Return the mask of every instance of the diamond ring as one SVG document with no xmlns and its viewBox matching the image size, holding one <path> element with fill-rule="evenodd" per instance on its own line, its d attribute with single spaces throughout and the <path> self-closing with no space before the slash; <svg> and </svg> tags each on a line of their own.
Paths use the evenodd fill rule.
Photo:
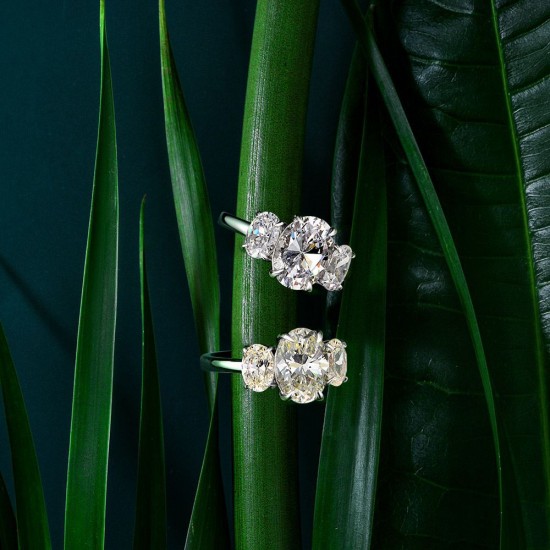
<svg viewBox="0 0 550 550">
<path fill-rule="evenodd" d="M 309 403 L 317 399 L 323 399 L 323 391 L 326 385 L 338 386 L 347 381 L 347 361 L 346 344 L 338 339 L 323 341 L 323 333 L 305 328 L 297 328 L 281 336 L 275 349 L 259 344 L 253 344 L 243 349 L 242 359 L 231 358 L 231 352 L 223 352 L 204 354 L 201 358 L 201 369 L 212 372 L 241 372 L 246 387 L 255 392 L 262 392 L 271 387 L 279 386 L 281 398 L 302 404 Z"/>
<path fill-rule="evenodd" d="M 280 221 L 276 215 L 270 212 L 260 212 L 251 223 L 224 212 L 218 220 L 221 225 L 245 236 L 244 248 L 250 257 L 272 261 L 271 275 L 286 287 L 296 290 L 311 291 L 313 284 L 317 283 L 330 291 L 342 290 L 342 285 L 354 256 L 352 249 L 346 245 L 337 245 L 334 239 L 336 232 L 325 220 L 312 216 L 295 217 L 293 221 L 287 225 Z"/>
</svg>

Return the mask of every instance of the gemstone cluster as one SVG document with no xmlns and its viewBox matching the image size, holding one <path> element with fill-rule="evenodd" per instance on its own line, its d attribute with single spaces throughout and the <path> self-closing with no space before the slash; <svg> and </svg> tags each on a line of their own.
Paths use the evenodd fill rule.
<svg viewBox="0 0 550 550">
<path fill-rule="evenodd" d="M 311 290 L 314 283 L 322 285 L 328 290 L 340 290 L 349 269 L 353 255 L 352 249 L 348 245 L 338 246 L 334 239 L 336 232 L 325 220 L 312 216 L 296 217 L 286 228 L 273 213 L 261 212 L 254 218 L 249 227 L 244 246 L 248 254 L 255 258 L 263 258 L 272 262 L 272 274 L 283 286 L 296 290 Z"/>
<path fill-rule="evenodd" d="M 347 363 L 346 345 L 336 338 L 324 343 L 322 333 L 305 328 L 297 328 L 281 336 L 274 355 L 271 348 L 255 344 L 246 348 L 243 353 L 242 374 L 246 386 L 254 391 L 263 391 L 275 383 L 279 388 L 282 398 L 291 400 L 297 403 L 304 404 L 323 398 L 323 390 L 327 384 L 338 386 L 346 381 Z"/>
</svg>

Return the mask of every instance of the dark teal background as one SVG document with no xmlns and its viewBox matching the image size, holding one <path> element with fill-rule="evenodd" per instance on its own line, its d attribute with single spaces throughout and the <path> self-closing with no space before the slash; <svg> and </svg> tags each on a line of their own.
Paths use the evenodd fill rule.
<svg viewBox="0 0 550 550">
<path fill-rule="evenodd" d="M 98 2 L 56 1 L 23 5 L 5 1 L 0 10 L 1 131 L 0 164 L 2 182 L 0 206 L 0 316 L 8 337 L 28 407 L 43 478 L 54 547 L 62 546 L 65 485 L 77 324 L 96 142 L 99 82 Z M 140 330 L 138 262 L 138 220 L 140 199 L 147 193 L 147 247 L 164 411 L 169 501 L 169 546 L 183 547 L 207 430 L 207 410 L 191 311 L 179 246 L 167 164 L 159 63 L 157 5 L 155 1 L 107 1 L 107 19 L 117 122 L 121 221 L 118 320 L 108 497 L 107 548 L 130 548 L 133 532 L 140 383 Z M 168 22 L 176 60 L 201 151 L 213 212 L 235 208 L 241 125 L 255 3 L 251 1 L 181 2 L 167 1 Z M 353 37 L 338 2 L 322 1 L 308 123 L 302 213 L 328 217 L 330 172 L 335 129 Z M 302 432 L 315 425 L 315 434 L 304 437 L 301 449 L 306 542 L 312 506 L 312 485 L 317 466 L 316 453 L 322 406 L 301 411 Z M 216 228 L 221 279 L 223 338 L 228 345 L 232 271 L 233 237 Z M 10 460 L 4 423 L 0 427 L 0 468 L 12 489 Z M 230 474 L 228 424 L 224 422 L 225 472 Z M 228 402 L 227 384 L 222 389 L 224 404 Z M 315 306 L 306 301 L 305 314 Z"/>
</svg>

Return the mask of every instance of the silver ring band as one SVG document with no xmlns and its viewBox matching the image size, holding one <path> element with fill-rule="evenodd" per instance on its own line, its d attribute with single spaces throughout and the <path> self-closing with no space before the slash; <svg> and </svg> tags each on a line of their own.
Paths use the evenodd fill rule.
<svg viewBox="0 0 550 550">
<path fill-rule="evenodd" d="M 225 351 L 202 354 L 200 361 L 202 371 L 221 373 L 234 373 L 242 371 L 242 360 L 233 358 L 230 350 Z"/>
<path fill-rule="evenodd" d="M 251 223 L 242 219 L 230 214 L 226 212 L 222 212 L 219 217 L 218 222 L 219 225 L 236 233 L 246 236 Z"/>
</svg>

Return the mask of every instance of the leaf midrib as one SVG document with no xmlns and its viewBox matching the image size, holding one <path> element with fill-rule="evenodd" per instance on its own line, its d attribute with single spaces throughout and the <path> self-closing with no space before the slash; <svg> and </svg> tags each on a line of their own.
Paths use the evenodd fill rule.
<svg viewBox="0 0 550 550">
<path fill-rule="evenodd" d="M 494 0 L 491 0 L 491 6 L 492 20 L 499 59 L 499 68 L 503 84 L 507 115 L 511 134 L 516 170 L 516 177 L 519 188 L 520 201 L 522 213 L 523 229 L 527 253 L 527 260 L 534 321 L 535 341 L 535 351 L 539 388 L 539 405 L 540 411 L 544 453 L 543 458 L 545 475 L 546 495 L 550 494 L 550 428 L 548 416 L 548 398 L 546 389 L 545 356 L 540 313 L 538 306 L 538 295 L 536 284 L 535 268 L 533 258 L 533 249 L 527 214 L 527 206 L 524 192 L 526 184 L 519 146 L 519 138 L 513 115 L 511 100 L 511 95 L 507 78 L 506 65 L 500 31 L 497 8 Z"/>
</svg>

